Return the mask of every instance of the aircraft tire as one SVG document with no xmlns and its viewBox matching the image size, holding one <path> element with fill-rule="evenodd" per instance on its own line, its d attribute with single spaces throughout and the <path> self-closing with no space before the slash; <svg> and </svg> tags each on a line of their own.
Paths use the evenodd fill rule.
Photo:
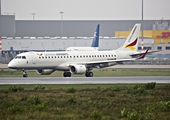
<svg viewBox="0 0 170 120">
<path fill-rule="evenodd" d="M 63 77 L 67 77 L 66 73 L 68 72 L 64 72 L 63 75 Z"/>
<path fill-rule="evenodd" d="M 85 75 L 87 77 L 93 77 L 93 72 L 86 72 Z"/>
<path fill-rule="evenodd" d="M 63 75 L 65 77 L 71 77 L 71 72 L 64 72 Z"/>
<path fill-rule="evenodd" d="M 71 72 L 67 72 L 67 77 L 71 77 Z"/>
<path fill-rule="evenodd" d="M 89 72 L 89 77 L 93 77 L 93 72 Z"/>
<path fill-rule="evenodd" d="M 86 72 L 85 75 L 87 77 L 88 77 L 88 73 L 90 72 Z"/>
<path fill-rule="evenodd" d="M 27 74 L 23 74 L 24 79 L 25 78 L 29 76 Z"/>
</svg>

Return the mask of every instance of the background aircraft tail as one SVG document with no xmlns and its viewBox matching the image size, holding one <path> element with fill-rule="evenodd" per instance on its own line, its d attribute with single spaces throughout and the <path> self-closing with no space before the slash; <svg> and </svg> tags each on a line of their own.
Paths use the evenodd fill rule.
<svg viewBox="0 0 170 120">
<path fill-rule="evenodd" d="M 118 48 L 118 50 L 129 51 L 137 51 L 138 49 L 138 47 L 139 37 L 141 24 L 135 24 L 135 25 L 131 31 L 124 44 L 122 47 Z"/>
<path fill-rule="evenodd" d="M 98 47 L 99 45 L 99 34 L 100 24 L 98 24 L 96 28 L 96 32 L 95 30 L 94 36 L 91 47 Z"/>
</svg>

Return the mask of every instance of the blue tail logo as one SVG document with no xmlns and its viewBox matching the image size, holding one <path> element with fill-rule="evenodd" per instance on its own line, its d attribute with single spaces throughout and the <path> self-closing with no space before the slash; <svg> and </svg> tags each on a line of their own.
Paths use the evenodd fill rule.
<svg viewBox="0 0 170 120">
<path fill-rule="evenodd" d="M 98 24 L 96 28 L 96 30 L 94 34 L 94 36 L 91 47 L 98 47 L 99 45 L 99 33 L 100 25 Z"/>
</svg>

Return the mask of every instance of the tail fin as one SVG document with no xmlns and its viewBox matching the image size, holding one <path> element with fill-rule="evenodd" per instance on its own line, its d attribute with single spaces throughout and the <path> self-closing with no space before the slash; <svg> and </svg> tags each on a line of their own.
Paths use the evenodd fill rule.
<svg viewBox="0 0 170 120">
<path fill-rule="evenodd" d="M 138 47 L 139 37 L 141 24 L 135 24 L 135 25 L 131 31 L 123 46 L 119 48 L 118 49 L 118 50 L 133 51 L 137 51 Z"/>
<path fill-rule="evenodd" d="M 96 28 L 96 32 L 95 30 L 94 36 L 91 47 L 98 47 L 99 45 L 99 34 L 100 24 L 98 24 Z"/>
</svg>

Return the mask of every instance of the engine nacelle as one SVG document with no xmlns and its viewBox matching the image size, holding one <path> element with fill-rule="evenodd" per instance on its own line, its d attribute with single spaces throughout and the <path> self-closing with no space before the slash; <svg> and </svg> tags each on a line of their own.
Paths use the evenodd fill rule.
<svg viewBox="0 0 170 120">
<path fill-rule="evenodd" d="M 37 70 L 37 73 L 41 75 L 49 75 L 55 71 L 52 69 L 40 69 L 42 70 Z"/>
<path fill-rule="evenodd" d="M 70 68 L 70 72 L 74 74 L 84 74 L 86 72 L 87 68 L 83 65 L 74 65 L 76 66 L 71 66 Z"/>
</svg>

